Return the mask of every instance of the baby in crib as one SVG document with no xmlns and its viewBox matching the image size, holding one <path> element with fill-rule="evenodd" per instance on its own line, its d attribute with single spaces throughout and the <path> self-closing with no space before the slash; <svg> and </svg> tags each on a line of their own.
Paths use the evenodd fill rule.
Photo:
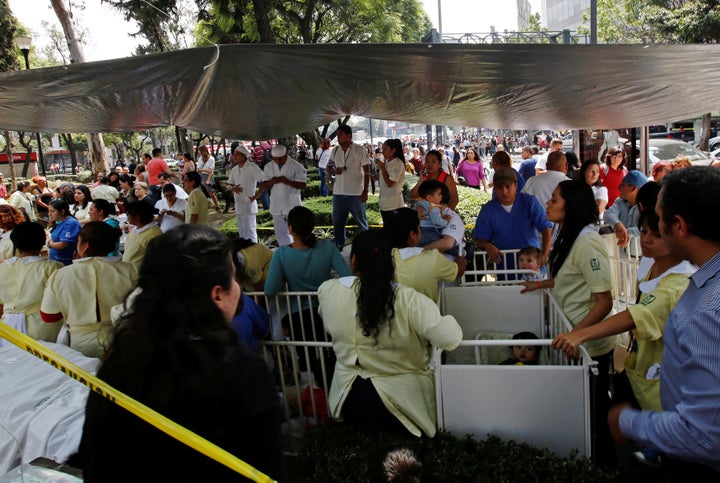
<svg viewBox="0 0 720 483">
<path fill-rule="evenodd" d="M 538 365 L 540 354 L 540 346 L 514 345 L 510 347 L 512 351 L 512 356 L 501 363 L 500 365 Z M 537 340 L 538 338 L 534 333 L 525 331 L 517 333 L 513 336 L 513 340 Z"/>
<path fill-rule="evenodd" d="M 533 281 L 547 279 L 547 272 L 541 261 L 541 257 L 542 253 L 540 249 L 532 246 L 529 246 L 522 249 L 518 252 L 518 268 L 525 270 L 533 270 L 537 272 L 536 274 L 522 274 L 520 279 L 527 281 Z"/>
</svg>

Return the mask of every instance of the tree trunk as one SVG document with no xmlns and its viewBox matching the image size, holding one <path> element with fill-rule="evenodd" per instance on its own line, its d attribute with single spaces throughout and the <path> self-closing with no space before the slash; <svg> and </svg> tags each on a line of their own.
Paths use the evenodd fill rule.
<svg viewBox="0 0 720 483">
<path fill-rule="evenodd" d="M 75 148 L 75 145 L 72 139 L 72 134 L 68 133 L 61 133 L 61 137 L 65 142 L 67 146 L 70 153 L 71 159 L 71 168 L 72 174 L 76 174 L 77 170 L 78 161 L 77 156 L 77 152 Z"/>
<path fill-rule="evenodd" d="M 708 151 L 708 146 L 709 140 L 711 133 L 711 113 L 705 113 L 702 118 L 702 134 L 698 144 L 698 146 L 701 150 Z"/>
<path fill-rule="evenodd" d="M 12 139 L 9 131 L 6 130 L 4 133 L 6 140 L 6 153 L 8 157 L 8 164 L 10 173 L 11 181 L 11 191 L 15 191 L 17 188 L 17 181 L 14 167 L 12 147 Z"/>
<path fill-rule="evenodd" d="M 81 41 L 76 32 L 73 21 L 72 14 L 69 10 L 65 0 L 50 0 L 53 8 L 62 26 L 71 56 L 71 63 L 81 63 L 85 62 L 85 58 Z M 93 175 L 101 171 L 108 172 L 109 168 L 104 142 L 100 133 L 88 133 L 86 135 L 91 158 Z"/>
<path fill-rule="evenodd" d="M 271 3 L 266 0 L 253 0 L 253 8 L 261 43 L 275 43 L 272 29 L 270 24 L 269 11 L 269 4 Z"/>
<path fill-rule="evenodd" d="M 175 132 L 178 149 L 179 153 L 192 153 L 192 143 L 189 138 L 187 129 L 179 126 L 175 126 Z"/>
<path fill-rule="evenodd" d="M 32 138 L 26 142 L 24 132 L 18 132 L 20 144 L 25 148 L 26 154 L 21 173 L 21 177 L 28 178 L 28 172 L 31 160 L 31 156 L 33 149 L 31 144 Z"/>
</svg>

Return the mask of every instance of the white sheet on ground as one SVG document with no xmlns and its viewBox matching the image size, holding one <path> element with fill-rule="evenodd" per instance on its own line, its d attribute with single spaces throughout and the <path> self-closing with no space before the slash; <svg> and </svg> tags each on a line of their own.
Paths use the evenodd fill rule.
<svg viewBox="0 0 720 483">
<path fill-rule="evenodd" d="M 68 457 L 78 450 L 84 419 L 85 404 L 88 392 L 87 387 L 25 351 L 11 344 L 0 348 L 0 433 L 0 476 L 21 464 L 28 463 L 39 457 L 45 457 L 60 463 L 65 463 Z M 99 359 L 87 357 L 70 347 L 47 342 L 41 343 L 66 359 L 92 374 L 97 370 Z"/>
</svg>

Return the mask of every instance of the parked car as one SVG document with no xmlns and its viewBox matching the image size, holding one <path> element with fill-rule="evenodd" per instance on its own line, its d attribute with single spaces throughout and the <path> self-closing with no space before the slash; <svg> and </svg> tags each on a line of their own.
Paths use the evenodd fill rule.
<svg viewBox="0 0 720 483">
<path fill-rule="evenodd" d="M 673 139 L 651 139 L 648 140 L 648 149 L 650 161 L 647 169 L 651 170 L 654 164 L 661 160 L 673 161 L 677 156 L 687 156 L 690 162 L 694 165 L 709 165 L 713 160 L 709 154 L 690 144 L 684 141 Z"/>
<path fill-rule="evenodd" d="M 710 151 L 714 151 L 720 149 L 720 136 L 715 136 L 717 137 L 710 138 L 708 142 L 708 148 Z"/>
</svg>

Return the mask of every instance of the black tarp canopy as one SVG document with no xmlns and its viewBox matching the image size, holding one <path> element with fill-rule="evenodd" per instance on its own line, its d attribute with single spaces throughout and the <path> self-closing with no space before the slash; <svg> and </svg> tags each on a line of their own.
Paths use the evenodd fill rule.
<svg viewBox="0 0 720 483">
<path fill-rule="evenodd" d="M 697 117 L 720 107 L 720 45 L 507 45 L 413 44 L 307 44 L 297 45 L 241 44 L 202 47 L 158 54 L 0 74 L 0 129 L 49 132 L 122 132 L 172 125 L 231 138 L 264 139 L 289 135 L 309 130 L 348 114 L 412 123 L 522 129 L 595 129 L 641 126 Z"/>
</svg>

